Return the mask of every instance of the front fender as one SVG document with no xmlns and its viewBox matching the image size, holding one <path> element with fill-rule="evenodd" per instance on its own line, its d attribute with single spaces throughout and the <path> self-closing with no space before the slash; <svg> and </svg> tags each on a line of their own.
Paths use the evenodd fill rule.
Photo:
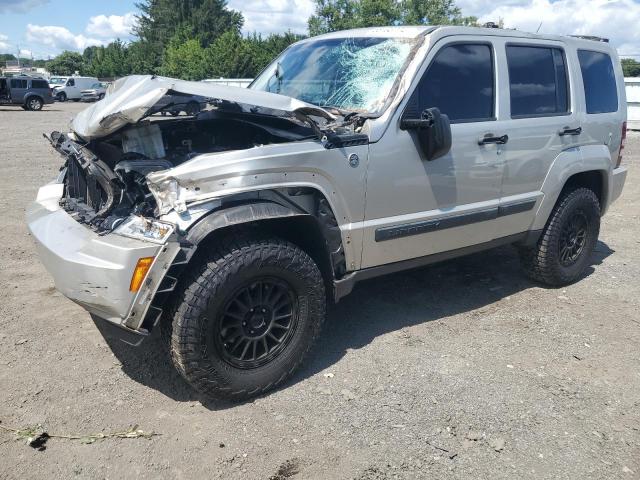
<svg viewBox="0 0 640 480">
<path fill-rule="evenodd" d="M 207 236 L 215 231 L 228 226 L 239 225 L 262 220 L 299 216 L 303 215 L 310 216 L 310 215 L 276 203 L 270 202 L 260 202 L 258 203 L 249 203 L 225 208 L 215 211 L 196 222 L 194 226 L 189 230 L 186 236 L 186 240 L 190 243 L 196 246 L 204 240 Z"/>
</svg>

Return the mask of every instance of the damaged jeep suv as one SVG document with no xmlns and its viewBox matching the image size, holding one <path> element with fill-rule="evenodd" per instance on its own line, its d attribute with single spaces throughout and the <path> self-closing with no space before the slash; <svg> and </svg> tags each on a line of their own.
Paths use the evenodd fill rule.
<svg viewBox="0 0 640 480">
<path fill-rule="evenodd" d="M 627 127 L 622 71 L 614 49 L 598 39 L 542 36 L 508 30 L 460 27 L 389 27 L 339 32 L 297 42 L 282 53 L 247 89 L 149 76 L 132 76 L 116 81 L 109 96 L 75 116 L 70 133 L 54 132 L 47 138 L 66 161 L 57 180 L 41 188 L 26 217 L 42 261 L 60 290 L 128 343 L 137 344 L 156 326 L 164 334 L 175 368 L 198 390 L 213 398 L 247 398 L 281 385 L 294 372 L 319 334 L 327 304 L 346 296 L 358 281 L 506 244 L 516 244 L 528 276 L 555 287 L 575 281 L 583 275 L 598 237 L 601 216 L 621 193 L 627 172 L 620 162 Z M 161 114 L 177 107 L 188 114 L 172 118 Z M 187 111 L 179 106 L 195 99 L 200 105 Z"/>
</svg>

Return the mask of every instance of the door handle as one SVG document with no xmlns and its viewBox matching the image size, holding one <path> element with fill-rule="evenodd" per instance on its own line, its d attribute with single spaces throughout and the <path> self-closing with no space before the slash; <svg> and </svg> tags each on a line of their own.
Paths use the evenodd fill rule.
<svg viewBox="0 0 640 480">
<path fill-rule="evenodd" d="M 581 127 L 574 128 L 572 129 L 568 127 L 565 127 L 560 131 L 557 133 L 561 136 L 572 135 L 580 135 L 582 131 Z"/>
<path fill-rule="evenodd" d="M 490 133 L 478 139 L 478 145 L 493 144 L 506 144 L 508 141 L 508 135 L 496 136 Z"/>
</svg>

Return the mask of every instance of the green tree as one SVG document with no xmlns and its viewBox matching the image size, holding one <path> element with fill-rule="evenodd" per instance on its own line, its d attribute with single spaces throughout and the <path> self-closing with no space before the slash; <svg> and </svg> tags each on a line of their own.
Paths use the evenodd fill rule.
<svg viewBox="0 0 640 480">
<path fill-rule="evenodd" d="M 248 42 L 252 51 L 253 61 L 253 69 L 247 72 L 247 77 L 254 77 L 261 71 L 275 58 L 290 45 L 305 38 L 303 35 L 295 34 L 289 31 L 283 34 L 271 34 L 264 38 L 260 35 L 256 33 L 248 36 L 245 41 Z"/>
<path fill-rule="evenodd" d="M 640 76 L 640 62 L 630 58 L 622 58 L 621 61 L 623 72 L 625 77 L 636 77 Z"/>
<path fill-rule="evenodd" d="M 206 50 L 202 48 L 198 40 L 192 39 L 181 42 L 175 38 L 169 45 L 166 50 L 163 65 L 161 69 L 161 73 L 167 76 L 181 78 L 187 80 L 201 80 L 207 77 L 207 66 Z"/>
<path fill-rule="evenodd" d="M 135 32 L 140 41 L 147 44 L 145 49 L 155 67 L 160 67 L 163 61 L 163 57 L 169 43 L 176 34 L 187 30 L 191 30 L 191 37 L 199 41 L 202 47 L 206 48 L 214 42 L 220 35 L 229 30 L 239 32 L 243 23 L 243 17 L 239 12 L 228 9 L 226 0 L 144 0 L 136 4 L 141 13 L 137 17 L 138 21 Z"/>
<path fill-rule="evenodd" d="M 465 25 L 474 25 L 478 19 L 474 17 L 464 17 L 454 0 L 316 0 L 316 12 L 308 21 L 309 32 L 311 36 L 338 30 L 363 27 L 397 25 L 421 25 L 425 24 L 438 25 L 448 24 Z"/>
<path fill-rule="evenodd" d="M 77 52 L 65 51 L 47 63 L 47 68 L 52 74 L 59 75 L 73 75 L 75 72 L 84 73 L 85 64 L 83 56 Z"/>
<path fill-rule="evenodd" d="M 130 43 L 127 50 L 128 70 L 128 74 L 154 74 L 159 73 L 159 66 L 155 61 L 154 52 L 151 46 L 147 42 L 139 41 L 135 41 Z"/>
<path fill-rule="evenodd" d="M 256 71 L 254 48 L 250 40 L 244 38 L 236 31 L 227 31 L 218 37 L 206 50 L 209 76 L 214 77 L 239 78 L 243 78 L 254 75 Z"/>
<path fill-rule="evenodd" d="M 358 22 L 357 18 L 360 4 L 360 0 L 316 0 L 316 9 L 315 14 L 310 17 L 308 21 L 309 35 L 314 36 L 333 31 L 355 28 Z"/>
</svg>

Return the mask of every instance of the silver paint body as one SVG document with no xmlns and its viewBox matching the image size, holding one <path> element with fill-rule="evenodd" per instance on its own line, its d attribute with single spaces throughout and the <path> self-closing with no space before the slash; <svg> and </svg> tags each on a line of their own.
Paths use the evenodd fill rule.
<svg viewBox="0 0 640 480">
<path fill-rule="evenodd" d="M 563 37 L 536 35 L 507 30 L 460 27 L 389 27 L 331 33 L 325 37 L 420 37 L 415 55 L 403 73 L 387 109 L 377 118 L 367 120 L 362 130 L 369 135 L 370 145 L 331 149 L 314 140 L 262 146 L 244 150 L 200 155 L 172 169 L 148 174 L 148 185 L 157 198 L 169 182 L 177 182 L 177 204 L 159 203 L 166 213 L 160 218 L 177 224 L 180 229 L 187 230 L 226 196 L 243 192 L 295 186 L 314 187 L 328 199 L 340 226 L 348 271 L 378 266 L 479 244 L 506 236 L 543 228 L 566 180 L 575 173 L 593 170 L 605 172 L 602 212 L 621 194 L 626 176 L 625 167 L 614 168 L 621 139 L 621 126 L 626 117 L 624 81 L 615 50 L 606 43 Z M 30 229 L 39 246 L 40 254 L 60 290 L 93 313 L 133 329 L 139 328 L 146 306 L 177 250 L 169 241 L 164 247 L 111 234 L 99 237 L 74 221 L 57 205 L 61 187 L 44 186 L 27 216 Z M 453 145 L 450 153 L 433 161 L 423 161 L 410 134 L 399 128 L 400 118 L 409 98 L 435 54 L 450 42 L 477 41 L 491 44 L 495 61 L 495 121 L 452 124 Z M 507 43 L 559 46 L 565 50 L 570 88 L 570 114 L 559 116 L 516 119 L 510 118 L 510 99 L 505 47 Z M 587 116 L 577 48 L 607 52 L 613 59 L 616 70 L 619 104 L 618 112 Z M 534 209 L 477 223 L 376 242 L 375 231 L 380 228 L 446 218 L 526 201 L 535 201 Z M 142 292 L 135 296 L 127 291 L 134 265 L 140 256 L 157 256 Z M 95 115 L 82 112 L 74 123 L 75 129 L 93 136 L 101 134 Z M 268 94 L 269 106 L 290 113 L 307 105 Z M 478 145 L 477 139 L 488 133 L 510 136 L 506 145 Z M 560 129 L 582 126 L 580 136 L 558 136 Z M 142 104 L 132 106 L 132 115 L 139 115 Z M 241 93 L 229 87 L 236 100 L 242 99 Z M 92 119 L 92 123 L 82 124 L 82 119 Z M 98 104 L 89 108 L 107 108 Z"/>
</svg>

